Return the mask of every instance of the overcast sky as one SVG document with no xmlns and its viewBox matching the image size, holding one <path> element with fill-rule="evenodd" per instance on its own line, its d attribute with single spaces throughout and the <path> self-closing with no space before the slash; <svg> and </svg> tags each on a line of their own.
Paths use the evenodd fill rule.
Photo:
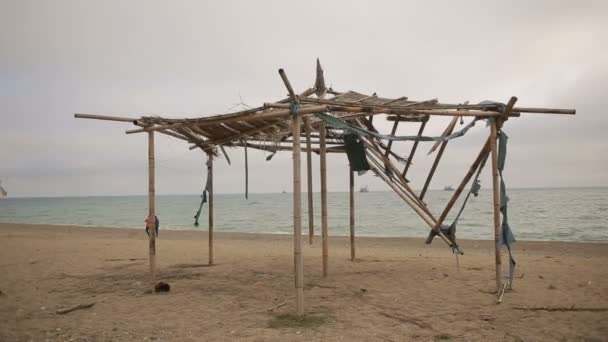
<svg viewBox="0 0 608 342">
<path fill-rule="evenodd" d="M 123 134 L 131 124 L 74 119 L 75 112 L 138 117 L 152 114 L 174 117 L 194 117 L 229 112 L 241 101 L 252 106 L 284 97 L 286 92 L 276 70 L 284 67 L 297 91 L 314 84 L 315 58 L 321 58 L 327 83 L 342 91 L 352 90 L 389 97 L 407 96 L 418 100 L 437 98 L 444 102 L 508 101 L 510 95 L 519 97 L 518 106 L 576 108 L 577 116 L 526 114 L 508 121 L 504 128 L 510 138 L 506 177 L 511 187 L 608 186 L 608 55 L 608 7 L 604 1 L 416 1 L 129 1 L 44 1 L 0 0 L 0 177 L 11 196 L 39 196 L 145 194 L 147 190 L 147 136 Z M 199 193 L 203 185 L 204 160 L 200 151 L 190 151 L 185 143 L 160 135 L 157 140 L 157 191 L 161 194 Z M 456 185 L 468 168 L 489 130 L 480 124 L 466 136 L 450 143 L 432 186 Z M 291 154 L 286 151 L 267 163 L 262 152 L 250 152 L 250 192 L 291 191 Z M 216 162 L 215 190 L 221 194 L 244 191 L 243 150 L 230 149 L 231 167 L 223 159 Z M 348 184 L 346 155 L 332 155 L 329 159 L 329 191 L 344 191 Z M 420 188 L 434 156 L 425 156 L 431 145 L 424 144 L 409 175 L 415 188 Z M 372 190 L 387 189 L 378 178 L 368 175 L 357 178 L 358 185 L 369 185 Z M 448 122 L 434 118 L 428 134 L 439 134 Z M 318 158 L 314 156 L 315 188 L 318 192 Z M 397 142 L 397 151 L 406 154 L 410 145 Z M 398 134 L 415 133 L 417 126 L 400 129 Z M 382 119 L 380 126 L 387 131 L 391 124 Z M 488 184 L 489 170 L 481 183 Z"/>
</svg>

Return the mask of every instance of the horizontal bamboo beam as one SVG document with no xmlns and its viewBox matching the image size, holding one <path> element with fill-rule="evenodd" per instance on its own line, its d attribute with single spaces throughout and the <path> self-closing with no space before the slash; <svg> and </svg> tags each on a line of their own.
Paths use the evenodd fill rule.
<svg viewBox="0 0 608 342">
<path fill-rule="evenodd" d="M 511 110 L 514 112 L 526 113 L 549 114 L 554 114 L 575 115 L 577 110 L 573 109 L 568 109 L 546 108 L 541 108 L 519 107 L 515 107 Z"/>
<path fill-rule="evenodd" d="M 392 109 L 407 108 L 426 110 L 454 110 L 458 109 L 463 110 L 497 110 L 501 104 L 450 104 L 432 103 L 437 101 L 437 99 L 416 102 L 413 101 L 404 105 L 394 105 L 388 106 L 389 102 L 385 104 L 363 104 L 357 103 L 357 105 L 376 107 L 388 107 Z M 547 114 L 558 114 L 575 115 L 577 110 L 573 109 L 528 107 L 514 107 L 511 112 Z M 355 102 L 335 101 L 330 99 L 326 100 L 310 98 L 302 99 L 302 102 L 332 105 L 339 106 L 353 106 Z"/>
<path fill-rule="evenodd" d="M 392 116 L 387 116 L 387 121 L 402 122 L 423 122 L 427 121 L 428 117 L 419 115 L 414 116 L 396 115 L 390 115 Z"/>
<path fill-rule="evenodd" d="M 75 118 L 88 119 L 92 119 L 109 121 L 113 121 L 128 122 L 133 123 L 138 119 L 134 118 L 119 117 L 113 116 L 106 116 L 102 115 L 86 114 L 77 113 L 73 115 Z"/>
<path fill-rule="evenodd" d="M 248 148 L 258 149 L 259 150 L 272 152 L 283 151 L 291 151 L 293 150 L 292 146 L 272 145 L 257 144 L 251 143 L 243 143 L 239 142 L 234 144 L 234 146 L 244 147 L 246 144 Z M 345 153 L 345 147 L 342 145 L 335 146 L 329 147 L 325 150 L 329 153 Z M 319 154 L 319 148 L 311 148 L 311 152 Z M 309 150 L 305 147 L 301 147 L 301 152 L 306 152 Z"/>
</svg>

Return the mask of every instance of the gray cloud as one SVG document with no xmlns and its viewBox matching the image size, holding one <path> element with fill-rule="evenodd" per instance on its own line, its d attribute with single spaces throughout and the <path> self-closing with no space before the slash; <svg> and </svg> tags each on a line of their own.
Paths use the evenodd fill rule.
<svg viewBox="0 0 608 342">
<path fill-rule="evenodd" d="M 608 141 L 603 135 L 608 125 L 604 111 L 608 104 L 604 92 L 608 85 L 608 6 L 600 1 L 487 2 L 419 2 L 383 1 L 376 4 L 360 1 L 316 1 L 300 3 L 277 1 L 225 1 L 220 3 L 144 1 L 14 1 L 0 3 L 0 177 L 14 196 L 75 195 L 144 193 L 146 188 L 146 141 L 143 135 L 124 135 L 128 125 L 72 119 L 73 112 L 125 115 L 161 114 L 174 117 L 211 115 L 225 112 L 242 100 L 253 106 L 284 96 L 285 91 L 275 70 L 284 66 L 297 90 L 313 84 L 315 58 L 320 56 L 328 83 L 339 89 L 423 99 L 436 98 L 448 102 L 495 100 L 506 102 L 511 95 L 519 96 L 519 106 L 576 107 L 579 113 L 574 117 L 527 115 L 509 121 L 505 128 L 511 138 L 507 177 L 511 186 L 608 186 Z M 202 185 L 203 160 L 199 151 L 189 151 L 183 143 L 163 137 L 158 139 L 158 193 L 197 193 Z M 269 164 L 261 151 L 250 153 L 251 192 L 290 190 L 291 158 L 289 153 L 278 154 Z M 465 137 L 450 144 L 434 187 L 457 183 L 473 159 L 488 131 L 481 125 Z M 217 192 L 243 191 L 243 150 L 230 150 L 233 166 L 218 160 Z M 344 155 L 331 155 L 329 166 L 330 191 L 347 189 L 347 161 Z M 420 153 L 410 176 L 415 184 L 421 184 L 433 158 Z M 356 180 L 375 189 L 384 189 L 382 182 L 368 174 Z M 440 133 L 447 120 L 433 120 L 429 133 Z M 410 146 L 404 144 L 396 148 L 405 154 Z M 415 131 L 416 127 L 400 129 L 403 134 Z M 388 131 L 390 123 L 380 125 Z"/>
</svg>

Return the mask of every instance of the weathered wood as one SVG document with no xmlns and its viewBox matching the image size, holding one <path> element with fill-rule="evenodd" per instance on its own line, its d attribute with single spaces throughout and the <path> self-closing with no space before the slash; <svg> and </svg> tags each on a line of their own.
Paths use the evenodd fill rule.
<svg viewBox="0 0 608 342">
<path fill-rule="evenodd" d="M 402 177 L 406 178 L 407 173 L 414 157 L 416 151 L 419 144 L 419 140 L 422 135 L 426 125 L 427 121 L 428 123 L 428 118 L 427 116 L 426 120 L 422 121 L 419 130 L 417 134 L 417 138 L 414 142 L 411 149 L 410 153 L 407 158 L 406 164 L 402 173 Z"/>
<path fill-rule="evenodd" d="M 575 115 L 577 110 L 573 109 L 567 109 L 545 108 L 541 108 L 521 107 L 513 107 L 512 112 L 528 113 L 545 114 L 556 114 Z"/>
<path fill-rule="evenodd" d="M 148 185 L 149 214 L 148 215 L 149 249 L 149 264 L 152 281 L 154 281 L 156 277 L 156 248 L 155 209 L 155 155 L 154 136 L 154 132 L 150 131 L 148 134 L 148 176 L 149 180 Z"/>
<path fill-rule="evenodd" d="M 387 144 L 387 145 L 384 156 L 386 158 L 388 158 L 390 154 L 392 145 L 393 144 L 393 140 L 389 140 Z M 391 130 L 391 136 L 395 136 L 399 122 L 400 121 L 395 121 Z M 388 170 L 388 166 L 385 168 L 385 172 L 389 172 Z"/>
<path fill-rule="evenodd" d="M 328 275 L 328 219 L 327 196 L 327 176 L 326 169 L 327 171 L 326 160 L 326 130 L 325 123 L 323 122 L 319 125 L 320 139 L 320 143 L 319 147 L 320 153 L 320 172 L 321 192 L 321 196 L 322 240 L 322 273 L 324 277 Z"/>
<path fill-rule="evenodd" d="M 425 116 L 419 115 L 414 115 L 391 115 L 386 117 L 387 121 L 402 122 L 422 122 L 426 121 Z"/>
<path fill-rule="evenodd" d="M 208 202 L 209 206 L 208 219 L 208 264 L 212 266 L 214 262 L 213 253 L 213 243 L 214 221 L 214 200 L 213 177 L 213 155 L 209 152 L 207 165 L 209 182 L 208 191 L 209 197 Z"/>
<path fill-rule="evenodd" d="M 501 230 L 500 219 L 500 191 L 498 165 L 497 136 L 498 131 L 496 122 L 491 123 L 491 136 L 490 141 L 491 153 L 492 169 L 493 191 L 493 204 L 494 228 L 495 250 L 496 280 L 496 290 L 499 291 L 502 285 L 502 267 L 500 241 Z"/>
<path fill-rule="evenodd" d="M 293 144 L 290 146 L 277 145 L 261 144 L 249 143 L 249 142 L 245 144 L 250 148 L 259 150 L 272 152 L 281 151 L 293 151 Z M 328 153 L 345 153 L 345 149 L 343 145 L 338 146 L 327 147 L 326 151 Z M 311 151 L 317 154 L 320 154 L 320 149 L 312 147 Z M 244 146 L 244 143 L 239 142 L 234 144 L 236 146 Z M 300 148 L 300 152 L 307 152 L 307 148 Z"/>
<path fill-rule="evenodd" d="M 245 162 L 245 198 L 248 199 L 248 183 L 249 185 L 248 176 L 248 151 L 246 142 L 244 146 Z"/>
<path fill-rule="evenodd" d="M 305 118 L 304 121 L 306 137 L 306 143 L 307 165 L 307 188 L 308 210 L 309 241 L 309 244 L 313 245 L 314 235 L 314 217 L 313 194 L 312 164 L 312 152 L 311 131 L 311 127 L 309 118 Z"/>
<path fill-rule="evenodd" d="M 354 172 L 352 168 L 353 167 L 349 167 L 349 186 L 350 194 L 349 198 L 350 216 L 349 227 L 350 225 L 350 251 L 351 261 L 354 261 L 356 255 L 355 246 L 355 205 L 354 182 Z"/>
<path fill-rule="evenodd" d="M 426 179 L 422 190 L 419 197 L 422 201 L 427 191 L 435 172 L 438 165 L 449 140 L 446 140 L 441 142 L 440 148 L 435 158 L 432 166 Z M 459 118 L 458 117 L 454 117 L 445 130 L 442 135 L 442 137 L 449 136 L 447 135 L 451 134 Z"/>
<path fill-rule="evenodd" d="M 456 190 L 455 190 L 446 206 L 442 212 L 437 220 L 436 226 L 432 229 L 439 231 L 439 228 L 447 216 L 449 212 L 470 180 L 473 175 L 480 165 L 484 159 L 486 159 L 488 154 L 490 150 L 490 143 L 491 137 L 488 138 L 471 166 Z"/>
<path fill-rule="evenodd" d="M 513 307 L 513 309 L 518 310 L 536 311 L 559 312 L 608 312 L 608 307 L 576 307 L 572 306 L 570 307 Z"/>
<path fill-rule="evenodd" d="M 285 71 L 281 68 L 279 71 L 280 76 L 282 79 L 284 84 L 287 89 L 292 102 L 299 103 L 299 101 L 287 77 Z"/>
<path fill-rule="evenodd" d="M 327 90 L 324 77 L 324 73 L 319 60 L 317 57 L 316 71 L 315 92 L 317 96 L 317 97 L 322 98 L 325 96 Z"/>
<path fill-rule="evenodd" d="M 373 140 L 368 137 L 364 137 L 362 140 L 368 149 L 368 151 L 372 153 L 367 155 L 370 157 L 374 156 L 379 160 L 372 158 L 375 162 L 379 164 L 381 159 L 385 168 L 388 167 L 393 174 L 396 180 L 395 184 L 400 187 L 405 194 L 413 201 L 417 204 L 418 207 L 422 210 L 430 217 L 434 220 L 434 218 L 429 209 L 420 198 L 419 199 L 412 188 L 408 185 L 406 180 L 399 173 L 399 172 L 392 162 L 387 158 L 383 156 L 379 147 Z M 388 178 L 392 180 L 394 178 Z"/>
<path fill-rule="evenodd" d="M 92 119 L 110 121 L 129 122 L 133 123 L 138 119 L 134 118 L 121 117 L 111 116 L 98 115 L 90 114 L 83 114 L 78 113 L 74 114 L 75 119 L 76 118 L 87 119 Z"/>
<path fill-rule="evenodd" d="M 83 304 L 79 304 L 75 306 L 67 308 L 61 309 L 56 310 L 56 314 L 61 314 L 59 315 L 65 314 L 78 310 L 85 309 L 93 307 L 96 303 L 97 302 L 93 302 L 91 303 Z"/>
<path fill-rule="evenodd" d="M 511 112 L 517 100 L 517 97 L 511 97 L 505 108 L 504 114 L 505 114 L 504 118 L 499 118 L 494 120 L 491 125 L 490 147 L 491 151 L 492 170 L 493 192 L 494 235 L 495 245 L 495 258 L 496 288 L 497 292 L 500 291 L 502 284 L 502 271 L 501 248 L 501 240 L 502 226 L 501 228 L 500 193 L 499 175 L 498 164 L 498 153 L 497 142 L 499 130 L 501 129 L 503 123 Z"/>
<path fill-rule="evenodd" d="M 238 134 L 235 134 L 230 136 L 212 140 L 203 141 L 199 144 L 190 147 L 189 149 L 191 150 L 198 147 L 203 147 L 207 148 L 216 145 L 221 145 L 233 141 L 242 139 L 252 135 L 253 134 L 259 133 L 264 131 L 270 129 L 276 125 L 277 123 L 274 122 L 260 127 L 255 127 L 242 132 Z"/>
<path fill-rule="evenodd" d="M 303 290 L 303 262 L 301 240 L 302 236 L 301 229 L 301 189 L 300 142 L 301 126 L 299 117 L 293 118 L 293 128 L 292 132 L 294 141 L 293 144 L 293 151 L 292 155 L 293 161 L 293 212 L 294 234 L 294 252 L 295 274 L 296 304 L 296 314 L 300 316 L 304 315 Z"/>
</svg>

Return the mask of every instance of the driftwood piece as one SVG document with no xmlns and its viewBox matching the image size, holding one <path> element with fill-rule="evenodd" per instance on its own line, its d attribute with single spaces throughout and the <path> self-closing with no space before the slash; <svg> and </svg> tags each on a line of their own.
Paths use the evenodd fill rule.
<svg viewBox="0 0 608 342">
<path fill-rule="evenodd" d="M 393 319 L 398 321 L 402 323 L 406 323 L 413 324 L 423 329 L 433 329 L 431 325 L 420 320 L 414 318 L 410 318 L 399 316 L 394 314 L 390 314 L 385 312 L 379 312 L 379 314 L 385 317 Z"/>
<path fill-rule="evenodd" d="M 608 308 L 590 308 L 580 307 L 580 308 L 572 306 L 573 307 L 512 307 L 516 310 L 537 311 L 560 312 L 607 312 Z"/>
<path fill-rule="evenodd" d="M 501 304 L 502 303 L 502 299 L 504 295 L 506 288 L 507 284 L 505 283 L 504 283 L 498 294 L 497 299 L 497 304 Z"/>
<path fill-rule="evenodd" d="M 80 304 L 68 308 L 58 309 L 56 312 L 56 314 L 60 314 L 60 315 L 69 313 L 73 311 L 90 308 L 96 304 L 96 302 L 91 302 L 93 303 Z"/>
<path fill-rule="evenodd" d="M 288 304 L 285 302 L 283 302 L 279 304 L 267 309 L 268 312 L 273 312 L 278 309 Z"/>
</svg>

